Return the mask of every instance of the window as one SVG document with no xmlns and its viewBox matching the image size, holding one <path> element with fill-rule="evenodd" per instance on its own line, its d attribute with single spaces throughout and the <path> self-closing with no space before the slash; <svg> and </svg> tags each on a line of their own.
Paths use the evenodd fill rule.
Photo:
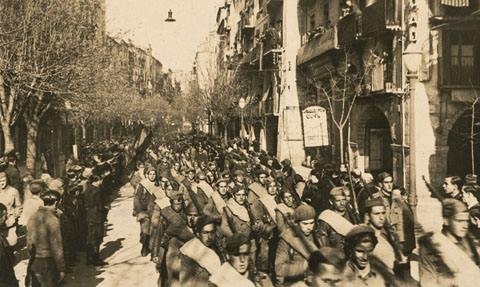
<svg viewBox="0 0 480 287">
<path fill-rule="evenodd" d="M 479 65 L 479 54 L 477 44 L 480 38 L 479 34 L 472 31 L 452 31 L 446 36 L 450 38 L 446 47 L 445 54 L 449 56 L 444 61 L 445 65 L 445 78 L 443 83 L 453 85 L 470 85 L 470 83 L 478 85 L 480 82 L 480 77 L 478 73 Z"/>
<path fill-rule="evenodd" d="M 451 65 L 459 67 L 473 67 L 474 62 L 473 59 L 474 54 L 473 53 L 474 49 L 473 48 L 473 33 L 452 33 L 451 37 L 451 44 L 450 48 L 451 58 Z"/>
</svg>

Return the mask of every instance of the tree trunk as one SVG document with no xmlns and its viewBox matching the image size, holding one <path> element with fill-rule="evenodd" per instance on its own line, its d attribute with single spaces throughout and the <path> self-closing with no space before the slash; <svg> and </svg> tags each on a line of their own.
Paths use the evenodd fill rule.
<svg viewBox="0 0 480 287">
<path fill-rule="evenodd" d="M 227 146 L 228 140 L 228 126 L 226 123 L 224 126 L 224 142 Z"/>
<path fill-rule="evenodd" d="M 109 128 L 109 139 L 113 139 L 114 137 L 114 133 L 113 135 L 115 124 L 112 124 Z"/>
<path fill-rule="evenodd" d="M 5 146 L 4 154 L 7 154 L 12 151 L 16 149 L 15 148 L 14 142 L 12 136 L 11 129 L 8 122 L 6 121 L 1 121 L 1 125 L 2 127 L 4 140 Z"/>
<path fill-rule="evenodd" d="M 93 125 L 93 142 L 98 142 L 98 132 L 96 126 L 97 125 Z"/>
<path fill-rule="evenodd" d="M 82 122 L 81 126 L 82 132 L 82 140 L 86 142 L 87 132 L 87 130 L 85 122 Z"/>
<path fill-rule="evenodd" d="M 26 166 L 27 170 L 31 172 L 36 178 L 37 172 L 36 168 L 37 158 L 37 142 L 38 136 L 39 120 L 36 116 L 31 119 L 25 119 L 27 130 L 27 145 Z"/>
<path fill-rule="evenodd" d="M 344 137 L 343 132 L 344 134 L 343 127 L 339 128 L 338 127 L 339 133 L 339 145 L 340 159 L 340 163 L 343 164 L 345 163 L 344 156 Z"/>
</svg>

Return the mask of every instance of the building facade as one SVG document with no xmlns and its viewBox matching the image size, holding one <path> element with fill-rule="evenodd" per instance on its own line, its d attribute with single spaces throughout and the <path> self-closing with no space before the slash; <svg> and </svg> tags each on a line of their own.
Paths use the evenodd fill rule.
<svg viewBox="0 0 480 287">
<path fill-rule="evenodd" d="M 478 172 L 480 157 L 478 150 L 480 139 L 479 119 L 480 57 L 480 5 L 478 0 L 440 0 L 436 1 L 418 0 L 302 0 L 294 1 L 268 0 L 242 1 L 225 1 L 225 6 L 219 9 L 217 20 L 221 46 L 220 52 L 225 61 L 232 63 L 238 62 L 238 71 L 252 84 L 245 96 L 247 104 L 246 110 L 257 139 L 264 140 L 258 147 L 298 163 L 308 158 L 316 158 L 326 162 L 345 163 L 375 175 L 382 171 L 392 172 L 396 184 L 417 192 L 411 199 L 412 205 L 426 193 L 422 175 L 439 188 L 446 175 L 464 175 Z M 325 97 L 340 68 L 346 66 L 348 75 L 365 73 L 345 103 L 347 107 L 351 104 L 353 108 L 343 129 L 343 140 L 332 118 L 342 114 L 342 106 L 337 103 L 329 104 Z M 305 136 L 313 133 L 302 117 L 310 107 L 321 107 L 327 114 L 326 124 L 317 128 L 319 134 L 328 135 L 328 139 L 317 145 L 306 144 Z M 413 71 L 408 68 L 417 60 L 418 64 Z M 338 99 L 332 94 L 330 99 Z M 341 155 L 348 150 L 346 157 Z"/>
</svg>

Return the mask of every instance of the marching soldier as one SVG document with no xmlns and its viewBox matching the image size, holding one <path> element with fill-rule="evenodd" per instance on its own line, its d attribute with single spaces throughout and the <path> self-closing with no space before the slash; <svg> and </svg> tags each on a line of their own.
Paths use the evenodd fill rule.
<svg viewBox="0 0 480 287">
<path fill-rule="evenodd" d="M 204 214 L 208 215 L 214 219 L 219 225 L 222 219 L 222 214 L 223 210 L 226 205 L 227 201 L 231 198 L 231 194 L 228 191 L 228 181 L 224 179 L 220 179 L 216 185 L 216 189 L 211 195 L 206 206 L 204 208 Z"/>
<path fill-rule="evenodd" d="M 216 224 L 213 218 L 203 214 L 197 221 L 195 228 L 195 234 L 196 236 L 184 244 L 180 249 L 181 268 L 180 275 L 180 285 L 186 287 L 207 286 L 208 280 L 211 274 L 215 273 L 220 267 L 223 262 L 225 261 L 216 244 Z"/>
<path fill-rule="evenodd" d="M 419 239 L 420 251 L 420 282 L 422 286 L 477 286 L 478 282 L 474 278 L 480 278 L 480 258 L 479 254 L 480 250 L 478 244 L 469 233 L 469 228 L 470 216 L 465 203 L 452 198 L 442 201 L 442 214 L 444 223 L 442 232 L 430 232 L 423 236 Z"/>
<path fill-rule="evenodd" d="M 375 231 L 371 227 L 364 224 L 360 224 L 353 227 L 346 236 L 345 241 L 345 253 L 347 260 L 346 268 L 344 276 L 350 286 L 399 286 L 396 281 L 394 275 L 389 271 L 388 267 L 371 254 L 378 242 L 375 235 Z"/>
<path fill-rule="evenodd" d="M 335 187 L 330 192 L 330 198 L 329 202 L 331 205 L 331 209 L 324 210 L 318 217 L 318 228 L 317 230 L 319 238 L 321 238 L 322 246 L 327 246 L 343 250 L 345 237 L 348 232 L 353 226 L 353 219 L 346 211 L 346 199 L 344 191 L 345 187 Z"/>
<path fill-rule="evenodd" d="M 146 178 L 141 181 L 138 186 L 135 194 L 134 201 L 134 212 L 137 217 L 137 219 L 140 223 L 141 230 L 140 237 L 140 242 L 142 243 L 141 256 L 147 256 L 150 251 L 148 247 L 149 243 L 150 215 L 151 208 L 155 198 L 161 199 L 166 196 L 156 182 L 156 170 L 153 168 L 149 168 L 146 174 Z"/>
<path fill-rule="evenodd" d="M 209 279 L 208 286 L 213 287 L 261 287 L 272 286 L 270 278 L 266 274 L 260 273 L 255 273 L 251 271 L 251 263 L 249 259 L 251 252 L 251 241 L 248 236 L 242 233 L 236 233 L 226 240 L 226 257 L 227 261 L 221 265 L 221 266 Z"/>
<path fill-rule="evenodd" d="M 275 264 L 275 270 L 277 277 L 277 286 L 293 286 L 299 282 L 304 281 L 309 259 L 311 253 L 319 248 L 319 243 L 313 232 L 315 224 L 315 211 L 311 206 L 303 204 L 296 208 L 293 216 L 296 223 L 291 225 L 281 233 L 276 255 Z"/>
<path fill-rule="evenodd" d="M 104 223 L 106 219 L 106 210 L 104 199 L 101 188 L 102 180 L 100 176 L 92 175 L 89 180 L 89 183 L 84 193 L 84 197 L 86 213 L 87 229 L 87 259 L 86 261 L 87 265 L 92 265 L 99 266 L 106 265 L 106 262 L 100 259 L 99 250 L 100 252 L 100 246 L 103 240 L 104 230 Z"/>
<path fill-rule="evenodd" d="M 184 199 L 186 204 L 193 203 L 197 209 L 201 212 L 203 208 L 206 204 L 208 200 L 208 198 L 204 191 L 198 188 L 198 184 L 194 177 L 196 177 L 194 168 L 187 169 L 187 176 L 182 182 L 179 189 L 183 194 Z"/>
</svg>

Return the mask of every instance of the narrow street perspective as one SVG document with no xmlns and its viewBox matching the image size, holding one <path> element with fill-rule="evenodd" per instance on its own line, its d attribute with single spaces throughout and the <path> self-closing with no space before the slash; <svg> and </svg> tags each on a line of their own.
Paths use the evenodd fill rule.
<svg viewBox="0 0 480 287">
<path fill-rule="evenodd" d="M 479 287 L 480 273 L 480 0 L 0 0 L 0 287 L 127 287 Z"/>
</svg>

